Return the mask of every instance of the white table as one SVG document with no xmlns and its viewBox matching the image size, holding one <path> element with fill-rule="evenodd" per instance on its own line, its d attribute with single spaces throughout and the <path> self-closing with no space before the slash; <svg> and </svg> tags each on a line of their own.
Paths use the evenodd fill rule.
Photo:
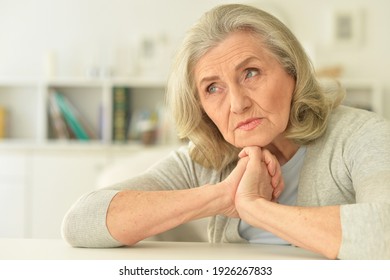
<svg viewBox="0 0 390 280">
<path fill-rule="evenodd" d="M 310 259 L 324 259 L 324 257 L 300 248 L 288 246 L 250 244 L 236 244 L 230 243 L 218 244 L 214 244 L 199 242 L 178 242 L 144 241 L 139 243 L 131 247 L 111 248 L 104 249 L 86 248 L 72 248 L 65 241 L 58 239 L 0 239 L 0 260 L 151 260 L 156 259 L 163 260 L 205 260 L 259 260 L 263 259 L 273 260 Z"/>
</svg>

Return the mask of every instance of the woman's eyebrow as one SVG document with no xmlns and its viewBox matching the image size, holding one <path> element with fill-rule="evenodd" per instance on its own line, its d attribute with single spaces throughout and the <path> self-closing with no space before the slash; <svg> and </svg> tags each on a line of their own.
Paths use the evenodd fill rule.
<svg viewBox="0 0 390 280">
<path fill-rule="evenodd" d="M 245 59 L 241 62 L 235 66 L 235 70 L 238 70 L 242 68 L 251 62 L 255 60 L 259 61 L 259 59 L 258 58 L 254 56 L 251 56 Z"/>
<path fill-rule="evenodd" d="M 201 79 L 198 85 L 200 86 L 204 84 L 204 83 L 209 84 L 211 82 L 219 79 L 219 76 L 208 76 L 210 77 L 205 77 Z"/>
</svg>

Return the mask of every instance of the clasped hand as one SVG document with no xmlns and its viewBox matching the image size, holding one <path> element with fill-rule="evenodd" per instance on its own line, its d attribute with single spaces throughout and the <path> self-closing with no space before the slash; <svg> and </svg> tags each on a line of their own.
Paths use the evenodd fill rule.
<svg viewBox="0 0 390 280">
<path fill-rule="evenodd" d="M 239 217 L 240 208 L 247 207 L 252 202 L 260 198 L 276 202 L 284 188 L 284 184 L 279 163 L 275 156 L 268 151 L 268 150 L 257 147 L 246 147 L 240 152 L 239 156 L 240 158 L 236 167 L 231 173 L 223 182 L 229 190 L 229 194 L 231 198 L 231 204 L 228 209 L 224 214 L 231 217 Z"/>
</svg>

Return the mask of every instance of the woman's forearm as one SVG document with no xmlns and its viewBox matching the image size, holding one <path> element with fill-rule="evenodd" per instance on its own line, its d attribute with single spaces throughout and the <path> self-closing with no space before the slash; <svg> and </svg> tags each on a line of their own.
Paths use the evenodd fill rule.
<svg viewBox="0 0 390 280">
<path fill-rule="evenodd" d="M 130 245 L 149 237 L 160 233 L 192 220 L 219 214 L 231 217 L 238 217 L 235 207 L 235 196 L 238 183 L 245 170 L 246 164 L 246 160 L 241 160 L 229 176 L 223 181 L 214 185 L 206 185 L 191 189 L 166 191 L 123 191 L 114 196 L 108 208 L 106 221 L 107 227 L 112 237 L 123 244 Z"/>
<path fill-rule="evenodd" d="M 113 238 L 125 245 L 131 245 L 146 238 L 165 231 L 192 220 L 218 214 L 225 211 L 227 205 L 232 204 L 223 186 L 219 185 L 207 185 L 197 188 L 185 190 L 165 191 L 123 191 L 118 193 L 112 200 L 108 209 L 107 216 L 107 227 Z"/>
<path fill-rule="evenodd" d="M 321 254 L 331 259 L 337 258 L 341 242 L 341 233 L 340 210 L 340 206 L 308 207 L 287 206 L 274 203 L 260 198 L 249 202 L 242 202 L 241 206 L 237 208 L 241 218 L 251 225 L 271 232 L 287 241 L 295 245 Z"/>
</svg>

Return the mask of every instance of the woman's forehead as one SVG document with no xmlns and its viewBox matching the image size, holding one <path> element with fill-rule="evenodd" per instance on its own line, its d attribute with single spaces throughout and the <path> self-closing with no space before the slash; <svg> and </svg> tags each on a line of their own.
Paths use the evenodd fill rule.
<svg viewBox="0 0 390 280">
<path fill-rule="evenodd" d="M 264 45 L 259 37 L 250 35 L 246 32 L 237 32 L 230 35 L 225 39 L 205 53 L 198 61 L 195 66 L 195 73 L 203 72 L 205 74 L 210 71 L 213 71 L 215 67 L 227 66 L 228 65 L 233 68 L 237 68 L 246 62 L 256 60 L 265 62 L 270 60 L 273 56 L 269 50 Z"/>
</svg>

